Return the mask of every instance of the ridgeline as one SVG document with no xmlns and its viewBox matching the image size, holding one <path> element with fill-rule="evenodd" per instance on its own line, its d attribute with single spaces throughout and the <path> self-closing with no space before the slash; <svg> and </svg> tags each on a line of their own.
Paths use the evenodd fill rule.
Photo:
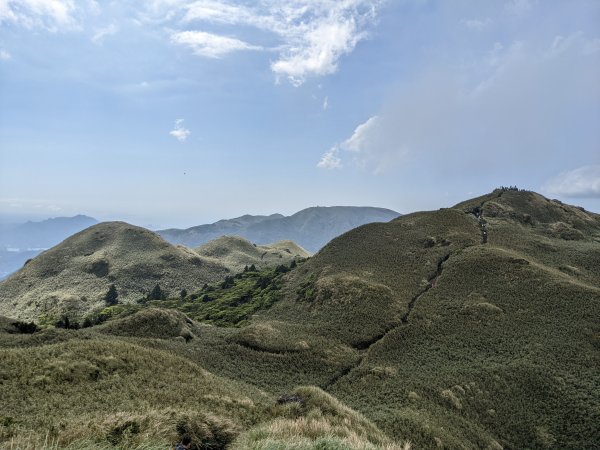
<svg viewBox="0 0 600 450">
<path fill-rule="evenodd" d="M 180 294 L 109 307 L 104 318 L 80 330 L 43 327 L 13 318 L 0 321 L 0 393 L 4 406 L 0 420 L 0 448 L 44 448 L 44 440 L 60 448 L 169 448 L 184 432 L 193 435 L 195 448 L 266 449 L 503 449 L 594 449 L 600 441 L 600 227 L 600 215 L 531 192 L 506 187 L 446 209 L 409 214 L 385 223 L 365 224 L 334 239 L 313 257 L 268 268 L 249 267 Z"/>
</svg>

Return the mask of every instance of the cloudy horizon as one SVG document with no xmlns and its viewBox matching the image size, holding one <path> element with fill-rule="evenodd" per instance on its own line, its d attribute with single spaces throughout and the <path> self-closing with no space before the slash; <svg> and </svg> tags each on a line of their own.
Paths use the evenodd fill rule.
<svg viewBox="0 0 600 450">
<path fill-rule="evenodd" d="M 0 0 L 0 218 L 34 219 L 85 214 L 104 220 L 124 220 L 149 227 L 185 227 L 248 214 L 290 214 L 310 206 L 355 205 L 385 207 L 402 213 L 444 207 L 503 185 L 514 185 L 600 212 L 600 4 L 591 0 L 572 1 L 500 0 L 494 2 L 414 0 L 298 0 L 286 1 L 162 0 L 101 3 L 93 0 Z"/>
</svg>

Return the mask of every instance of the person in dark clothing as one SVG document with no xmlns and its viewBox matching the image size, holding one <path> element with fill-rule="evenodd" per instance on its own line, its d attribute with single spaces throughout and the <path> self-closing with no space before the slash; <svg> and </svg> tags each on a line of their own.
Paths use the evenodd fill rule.
<svg viewBox="0 0 600 450">
<path fill-rule="evenodd" d="M 180 442 L 175 446 L 174 450 L 186 450 L 190 449 L 191 445 L 191 438 L 189 435 L 185 434 L 186 435 L 183 435 Z"/>
</svg>

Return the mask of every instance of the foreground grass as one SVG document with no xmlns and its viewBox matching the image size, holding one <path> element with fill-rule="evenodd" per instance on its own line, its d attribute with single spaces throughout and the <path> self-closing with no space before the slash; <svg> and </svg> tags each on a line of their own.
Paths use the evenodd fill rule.
<svg viewBox="0 0 600 450">
<path fill-rule="evenodd" d="M 59 447 L 83 440 L 89 440 L 118 447 L 145 445 L 148 441 L 169 445 L 176 441 L 182 430 L 193 429 L 207 441 L 221 442 L 229 440 L 242 428 L 254 424 L 268 409 L 269 397 L 254 388 L 210 374 L 189 360 L 160 351 L 112 339 L 72 340 L 58 344 L 0 350 L 2 362 L 0 391 L 3 407 L 0 423 L 0 439 L 5 447 L 21 442 L 38 443 L 45 439 Z"/>
<path fill-rule="evenodd" d="M 156 350 L 121 342 L 114 337 L 101 340 L 72 340 L 58 344 L 2 350 L 0 356 L 7 364 L 1 374 L 0 392 L 5 406 L 0 417 L 0 449 L 14 450 L 127 449 L 150 450 L 171 448 L 185 432 L 192 437 L 195 449 L 238 449 L 261 448 L 296 449 L 323 448 L 393 450 L 401 448 L 383 434 L 373 423 L 316 387 L 297 388 L 288 396 L 293 399 L 290 403 L 276 404 L 275 398 L 246 385 L 214 376 L 187 360 Z"/>
</svg>

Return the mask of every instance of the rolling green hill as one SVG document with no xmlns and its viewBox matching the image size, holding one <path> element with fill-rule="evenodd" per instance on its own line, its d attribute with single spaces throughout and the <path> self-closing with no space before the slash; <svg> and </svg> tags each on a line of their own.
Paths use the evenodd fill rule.
<svg viewBox="0 0 600 450">
<path fill-rule="evenodd" d="M 287 264 L 296 259 L 303 258 L 310 255 L 292 242 L 281 242 L 267 246 L 255 246 L 242 238 L 224 237 L 206 244 L 196 251 L 180 246 L 173 246 L 151 231 L 121 222 L 108 222 L 93 226 L 76 234 L 30 261 L 19 271 L 0 283 L 0 313 L 10 317 L 25 319 L 40 318 L 43 314 L 49 318 L 57 318 L 61 316 L 80 317 L 104 305 L 104 298 L 111 284 L 115 284 L 120 303 L 132 303 L 144 297 L 158 284 L 167 295 L 178 295 L 183 290 L 192 291 L 201 288 L 204 284 L 221 280 L 227 275 L 242 271 L 246 265 L 254 265 L 259 268 Z"/>
<path fill-rule="evenodd" d="M 253 244 L 247 240 L 238 236 L 223 236 L 194 249 L 197 253 L 203 257 L 212 259 L 221 264 L 225 265 L 233 272 L 239 272 L 243 271 L 244 267 L 254 265 L 259 268 L 269 267 L 273 267 L 280 264 L 288 264 L 295 259 L 301 259 L 309 257 L 310 253 L 291 241 L 281 241 L 267 245 L 259 245 Z"/>
<path fill-rule="evenodd" d="M 197 448 L 310 449 L 400 448 L 409 440 L 413 449 L 595 449 L 600 441 L 600 216 L 529 192 L 503 188 L 444 210 L 412 213 L 387 223 L 363 225 L 333 240 L 316 255 L 288 271 L 246 273 L 177 298 L 140 305 L 98 326 L 77 331 L 48 329 L 24 335 L 9 321 L 0 321 L 0 356 L 13 362 L 0 368 L 0 397 L 11 399 L 0 426 L 6 449 L 11 439 L 26 443 L 42 438 L 46 431 L 64 446 L 85 440 L 91 448 L 120 448 L 121 443 L 173 442 L 181 430 L 168 414 L 152 413 L 134 420 L 161 430 L 159 434 L 126 431 L 122 421 L 117 426 L 125 440 L 111 444 L 108 413 L 125 418 L 140 401 L 148 402 L 148 412 L 175 407 L 173 397 L 163 402 L 151 388 L 190 394 L 195 399 L 219 391 L 220 403 L 185 406 L 195 427 L 222 430 L 196 415 L 198 408 L 221 424 L 227 419 L 227 442 L 212 448 L 210 436 L 197 434 Z M 91 397 L 92 403 L 76 402 L 78 415 L 89 418 L 86 427 L 61 425 L 60 384 L 52 378 L 80 372 L 78 368 L 50 367 L 51 355 L 74 355 L 73 360 L 96 366 L 104 378 L 104 367 L 95 354 L 108 356 L 111 345 L 122 360 L 121 349 L 136 347 L 134 366 L 156 373 L 157 384 L 150 384 L 142 373 L 129 368 L 118 373 L 123 386 L 118 402 L 97 394 L 97 383 L 84 376 L 73 395 Z M 169 382 L 163 372 L 174 367 L 190 374 L 210 373 L 214 384 L 196 388 L 177 378 Z M 223 397 L 255 406 L 227 411 Z M 43 389 L 31 381 L 42 375 L 50 379 Z M 237 311 L 252 311 L 238 321 Z M 29 367 L 16 361 L 39 361 Z"/>
</svg>

